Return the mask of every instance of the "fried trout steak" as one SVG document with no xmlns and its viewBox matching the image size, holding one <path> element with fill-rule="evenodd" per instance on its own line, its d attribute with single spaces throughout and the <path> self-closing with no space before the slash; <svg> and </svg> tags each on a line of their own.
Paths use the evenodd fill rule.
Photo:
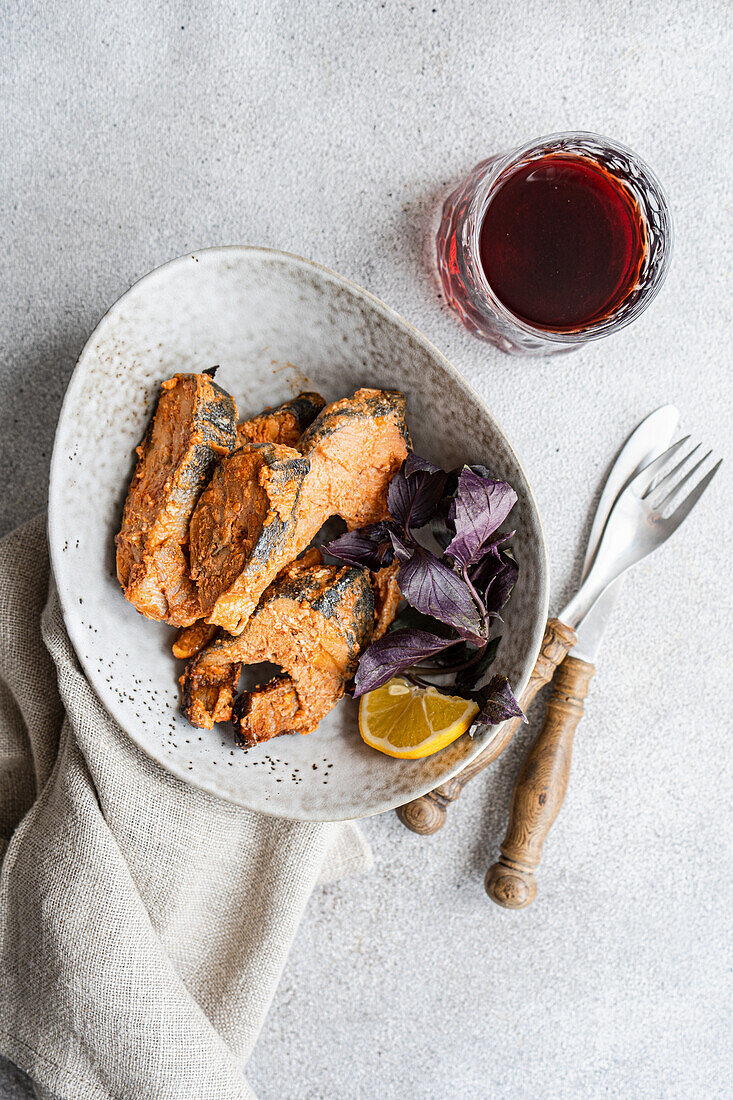
<svg viewBox="0 0 733 1100">
<path fill-rule="evenodd" d="M 310 733 L 343 695 L 345 684 L 353 677 L 360 654 L 373 637 L 374 599 L 368 570 L 352 566 L 340 567 L 324 565 L 318 550 L 310 550 L 300 559 L 287 566 L 266 592 L 239 637 L 220 635 L 191 661 L 181 679 L 184 715 L 194 724 L 210 730 L 215 722 L 233 718 L 237 743 L 250 746 L 285 732 Z M 235 704 L 234 697 L 241 667 L 265 661 L 278 665 L 283 672 L 263 687 L 242 694 Z"/>
<path fill-rule="evenodd" d="M 190 524 L 191 574 L 197 584 L 204 618 L 235 636 L 241 633 L 263 592 L 282 569 L 305 549 L 328 518 L 338 514 L 352 528 L 387 517 L 387 485 L 407 454 L 410 442 L 405 419 L 405 398 L 400 392 L 361 389 L 352 397 L 326 406 L 303 435 L 297 449 L 274 444 L 248 444 L 223 460 L 199 502 Z"/>
<path fill-rule="evenodd" d="M 229 454 L 236 444 L 237 408 L 232 398 L 205 373 L 201 374 L 178 374 L 162 383 L 156 410 L 143 441 L 137 448 L 138 460 L 123 510 L 122 526 L 115 540 L 117 574 L 127 600 L 144 616 L 178 626 L 188 626 L 201 616 L 198 592 L 190 577 L 188 555 L 189 523 L 200 495 L 220 457 Z"/>
</svg>

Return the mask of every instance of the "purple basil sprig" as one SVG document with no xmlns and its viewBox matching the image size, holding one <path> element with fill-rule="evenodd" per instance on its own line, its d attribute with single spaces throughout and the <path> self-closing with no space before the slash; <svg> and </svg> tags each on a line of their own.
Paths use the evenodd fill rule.
<svg viewBox="0 0 733 1100">
<path fill-rule="evenodd" d="M 496 675 L 482 688 L 472 694 L 479 706 L 479 711 L 475 719 L 476 723 L 491 725 L 497 724 L 513 717 L 520 717 L 524 723 L 527 720 L 512 692 L 506 676 Z"/>
<path fill-rule="evenodd" d="M 389 512 L 393 519 L 407 531 L 423 527 L 432 517 L 443 494 L 448 474 L 427 460 L 411 453 L 393 477 L 389 485 L 387 502 Z"/>
<path fill-rule="evenodd" d="M 509 484 L 480 474 L 466 465 L 459 475 L 458 484 L 450 509 L 449 516 L 456 533 L 444 551 L 461 566 L 468 568 L 477 563 L 485 554 L 491 538 L 506 519 L 517 500 L 517 494 Z"/>
<path fill-rule="evenodd" d="M 382 685 L 395 676 L 428 657 L 432 657 L 451 646 L 456 646 L 461 639 L 441 637 L 423 630 L 407 628 L 388 633 L 370 645 L 362 655 L 355 677 L 354 695 L 359 696 Z"/>
<path fill-rule="evenodd" d="M 388 520 L 366 525 L 359 529 L 347 532 L 329 543 L 326 548 L 333 556 L 350 564 L 364 566 L 376 572 L 394 561 L 395 554 L 389 530 L 394 526 Z"/>
<path fill-rule="evenodd" d="M 401 672 L 423 684 L 422 673 L 455 674 L 455 684 L 445 690 L 477 700 L 480 709 L 476 721 L 491 724 L 522 713 L 505 677 L 496 676 L 482 689 L 473 688 L 495 658 L 499 639 L 489 640 L 490 625 L 507 602 L 518 576 L 518 566 L 506 543 L 512 536 L 499 531 L 518 497 L 506 482 L 494 479 L 483 466 L 466 466 L 450 473 L 412 453 L 389 483 L 388 500 L 390 519 L 344 534 L 325 547 L 334 557 L 376 571 L 398 560 L 397 582 L 406 601 L 432 630 L 409 624 L 393 630 L 367 648 L 361 657 L 354 682 L 355 697 L 377 688 Z M 440 557 L 418 542 L 414 532 L 429 524 L 443 552 Z M 421 676 L 406 671 L 416 667 Z"/>
</svg>

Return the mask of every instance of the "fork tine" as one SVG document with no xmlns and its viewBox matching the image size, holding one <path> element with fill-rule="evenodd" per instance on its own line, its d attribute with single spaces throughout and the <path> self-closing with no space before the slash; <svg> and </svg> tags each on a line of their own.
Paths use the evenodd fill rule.
<svg viewBox="0 0 733 1100">
<path fill-rule="evenodd" d="M 675 529 L 681 524 L 698 501 L 703 493 L 710 483 L 724 460 L 720 459 L 712 469 L 701 480 L 666 521 L 670 526 L 670 532 Z"/>
<path fill-rule="evenodd" d="M 662 471 L 669 460 L 691 436 L 687 435 L 671 446 L 634 476 L 623 491 L 623 494 L 633 489 L 640 497 L 643 491 L 649 488 L 653 479 Z"/>
<path fill-rule="evenodd" d="M 687 463 L 690 458 L 699 448 L 701 444 L 697 444 L 676 466 L 659 481 L 654 484 L 651 484 L 644 494 L 642 498 L 646 500 L 660 489 Z"/>
<path fill-rule="evenodd" d="M 712 450 L 710 450 L 680 479 L 678 483 L 671 488 L 664 498 L 653 506 L 656 512 L 662 512 L 664 507 L 668 505 L 681 489 L 712 454 Z M 656 487 L 655 492 L 670 479 L 667 477 Z"/>
</svg>

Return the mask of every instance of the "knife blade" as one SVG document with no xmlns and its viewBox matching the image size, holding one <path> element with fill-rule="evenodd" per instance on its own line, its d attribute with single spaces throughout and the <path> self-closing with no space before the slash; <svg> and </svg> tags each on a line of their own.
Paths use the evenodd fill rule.
<svg viewBox="0 0 733 1100">
<path fill-rule="evenodd" d="M 634 430 L 622 448 L 606 480 L 595 514 L 588 540 L 581 581 L 585 578 L 593 562 L 600 539 L 610 512 L 617 497 L 639 470 L 665 451 L 670 443 L 679 423 L 679 413 L 674 405 L 665 405 L 649 414 Z M 588 662 L 594 662 L 605 628 L 625 578 L 621 577 L 613 582 L 576 627 L 577 640 L 569 655 Z M 566 621 L 564 608 L 558 617 L 562 623 Z"/>
</svg>

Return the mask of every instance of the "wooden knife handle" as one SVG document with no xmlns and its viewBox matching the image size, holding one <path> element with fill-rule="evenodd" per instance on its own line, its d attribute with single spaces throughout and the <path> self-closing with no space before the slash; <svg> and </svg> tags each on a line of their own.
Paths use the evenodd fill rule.
<svg viewBox="0 0 733 1100">
<path fill-rule="evenodd" d="M 521 719 L 512 719 L 501 726 L 498 734 L 491 744 L 460 773 L 432 791 L 398 808 L 396 812 L 405 826 L 421 835 L 431 835 L 438 831 L 445 822 L 448 806 L 458 798 L 465 785 L 503 752 L 521 723 Z M 547 624 L 540 651 L 528 684 L 519 702 L 525 712 L 540 688 L 552 678 L 558 665 L 562 662 L 576 641 L 575 631 L 556 619 L 550 619 Z"/>
<path fill-rule="evenodd" d="M 563 803 L 567 787 L 575 729 L 583 714 L 583 703 L 595 669 L 592 664 L 573 657 L 567 657 L 556 673 L 553 691 L 547 705 L 545 722 L 528 753 L 515 785 L 511 801 L 508 829 L 500 847 L 501 857 L 488 870 L 485 880 L 486 891 L 497 904 L 510 909 L 519 909 L 530 905 L 536 895 L 535 869 L 540 863 L 543 844 Z"/>
</svg>

